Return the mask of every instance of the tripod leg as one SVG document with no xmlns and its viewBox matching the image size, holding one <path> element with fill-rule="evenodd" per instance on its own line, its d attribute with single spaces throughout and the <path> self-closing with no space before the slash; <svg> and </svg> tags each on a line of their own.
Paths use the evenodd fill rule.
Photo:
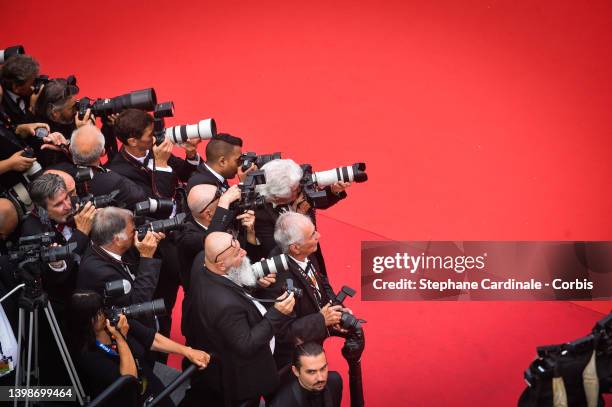
<svg viewBox="0 0 612 407">
<path fill-rule="evenodd" d="M 29 328 L 28 339 L 27 358 L 26 381 L 26 389 L 30 388 L 31 369 L 32 349 L 32 343 L 34 331 L 33 327 L 34 323 L 34 312 L 30 310 L 29 315 Z M 26 391 L 25 407 L 28 407 L 29 403 L 28 397 Z"/>
<path fill-rule="evenodd" d="M 48 321 L 52 331 L 65 366 L 67 370 L 74 388 L 79 403 L 82 407 L 84 404 L 84 396 L 85 394 L 71 357 L 62 335 L 50 302 L 45 305 L 44 310 Z"/>
<path fill-rule="evenodd" d="M 38 310 L 36 307 L 34 310 L 34 371 L 33 373 L 36 380 L 37 385 L 40 385 L 39 356 L 38 338 L 39 332 L 39 327 Z"/>
<path fill-rule="evenodd" d="M 21 376 L 20 378 L 21 371 L 21 367 L 20 358 L 22 350 L 22 340 L 24 323 L 25 313 L 24 309 L 20 308 L 19 310 L 18 327 L 18 345 L 17 349 L 18 351 L 16 357 L 16 362 L 15 360 L 16 365 L 15 388 L 21 384 Z M 13 407 L 17 407 L 18 402 L 16 399 Z"/>
</svg>

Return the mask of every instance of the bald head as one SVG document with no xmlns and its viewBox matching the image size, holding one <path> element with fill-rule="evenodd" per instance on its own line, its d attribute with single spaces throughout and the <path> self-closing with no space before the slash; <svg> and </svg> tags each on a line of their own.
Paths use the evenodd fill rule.
<svg viewBox="0 0 612 407">
<path fill-rule="evenodd" d="M 104 154 L 104 147 L 105 141 L 103 135 L 97 127 L 91 124 L 89 124 L 76 129 L 72 134 L 70 148 L 74 163 L 78 165 L 99 165 L 100 161 L 100 157 Z"/>
<path fill-rule="evenodd" d="M 55 169 L 47 169 L 43 174 L 55 174 L 61 177 L 65 184 L 67 192 L 69 196 L 76 196 L 76 184 L 74 178 L 69 174 L 63 171 Z"/>
<path fill-rule="evenodd" d="M 215 185 L 201 184 L 191 188 L 188 197 L 188 206 L 193 216 L 200 221 L 203 220 L 210 222 L 210 220 L 216 208 L 216 203 L 210 204 L 215 199 L 215 195 L 218 189 Z M 200 213 L 206 206 L 208 214 L 208 216 L 205 214 Z"/>
<path fill-rule="evenodd" d="M 8 199 L 0 198 L 0 240 L 4 240 L 14 231 L 17 226 L 18 222 L 18 214 L 16 209 L 12 203 Z"/>
</svg>

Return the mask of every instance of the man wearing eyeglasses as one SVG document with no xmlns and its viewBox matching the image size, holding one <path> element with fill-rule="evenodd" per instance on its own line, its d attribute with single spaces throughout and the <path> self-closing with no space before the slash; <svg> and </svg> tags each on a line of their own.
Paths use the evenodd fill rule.
<svg viewBox="0 0 612 407">
<path fill-rule="evenodd" d="M 190 345 L 214 353 L 217 357 L 205 371 L 200 372 L 192 378 L 191 389 L 186 397 L 187 405 L 223 405 L 226 401 L 230 405 L 243 407 L 258 406 L 261 396 L 270 395 L 279 384 L 279 378 L 272 354 L 275 347 L 275 336 L 292 318 L 292 313 L 295 302 L 294 295 L 283 293 L 273 307 L 267 310 L 249 294 L 248 288 L 255 286 L 257 281 L 245 252 L 229 233 L 213 232 L 206 237 L 204 266 L 192 273 L 190 293 L 192 299 L 191 330 L 194 334 Z"/>
<path fill-rule="evenodd" d="M 28 55 L 14 55 L 8 59 L 2 67 L 1 73 L 2 99 L 2 106 L 14 125 L 34 122 L 34 116 L 31 111 L 33 90 L 33 86 L 35 79 L 39 74 L 39 64 L 34 58 Z"/>
</svg>

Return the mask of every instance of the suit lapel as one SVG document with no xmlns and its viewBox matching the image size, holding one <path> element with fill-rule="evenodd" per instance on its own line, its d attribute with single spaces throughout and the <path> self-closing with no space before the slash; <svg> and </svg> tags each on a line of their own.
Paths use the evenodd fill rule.
<svg viewBox="0 0 612 407">
<path fill-rule="evenodd" d="M 227 278 L 216 274 L 204 268 L 204 272 L 207 278 L 230 289 L 235 292 L 237 296 L 241 298 L 241 300 L 250 306 L 249 310 L 250 309 L 255 311 L 257 316 L 262 317 L 262 316 L 259 310 L 255 305 L 252 300 L 247 297 L 243 289 L 237 285 Z"/>
<path fill-rule="evenodd" d="M 290 259 L 291 266 L 289 269 L 295 278 L 299 280 L 304 287 L 306 293 L 310 299 L 317 309 L 320 308 L 319 304 L 311 287 L 308 281 L 304 279 L 302 274 L 301 269 L 294 261 Z"/>
</svg>

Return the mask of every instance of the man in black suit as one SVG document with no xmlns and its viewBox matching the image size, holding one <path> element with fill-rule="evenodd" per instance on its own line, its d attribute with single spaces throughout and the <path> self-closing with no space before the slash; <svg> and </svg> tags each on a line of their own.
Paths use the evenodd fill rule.
<svg viewBox="0 0 612 407">
<path fill-rule="evenodd" d="M 154 145 L 152 116 L 146 112 L 136 109 L 126 109 L 116 119 L 114 125 L 115 136 L 124 144 L 121 149 L 108 166 L 112 170 L 129 179 L 140 186 L 147 196 L 158 198 L 174 198 L 175 189 L 179 180 L 186 182 L 191 174 L 195 171 L 200 161 L 196 148 L 197 142 L 191 140 L 183 145 L 186 153 L 186 160 L 177 157 L 172 155 L 173 143 L 166 138 L 160 146 Z"/>
<path fill-rule="evenodd" d="M 32 56 L 19 54 L 12 56 L 4 63 L 0 76 L 0 81 L 2 88 L 2 105 L 5 112 L 10 118 L 13 125 L 35 122 L 34 116 L 31 110 L 31 98 L 33 94 L 33 87 L 35 79 L 39 74 L 39 64 Z"/>
<path fill-rule="evenodd" d="M 295 343 L 315 341 L 321 343 L 331 334 L 343 332 L 338 325 L 340 321 L 342 308 L 340 305 L 331 305 L 331 301 L 335 296 L 326 276 L 320 272 L 317 260 L 314 255 L 320 236 L 313 223 L 307 216 L 294 212 L 285 212 L 279 216 L 276 226 L 275 237 L 279 247 L 288 257 L 289 269 L 285 272 L 278 273 L 275 282 L 266 291 L 266 297 L 274 297 L 283 291 L 288 278 L 293 280 L 294 286 L 303 290 L 302 298 L 297 298 L 294 310 L 296 317 L 278 337 L 277 349 L 274 355 L 278 368 L 282 369 L 290 363 Z"/>
<path fill-rule="evenodd" d="M 60 176 L 55 174 L 43 174 L 30 184 L 29 189 L 30 196 L 35 205 L 34 209 L 23 221 L 21 232 L 21 236 L 30 236 L 48 232 L 55 232 L 54 242 L 63 246 L 69 243 L 77 243 L 77 247 L 73 252 L 73 258 L 65 261 L 50 263 L 43 277 L 43 286 L 47 292 L 56 310 L 66 305 L 74 289 L 78 270 L 78 264 L 89 243 L 89 235 L 96 209 L 89 201 L 85 206 L 76 213 L 64 182 Z"/>
<path fill-rule="evenodd" d="M 215 185 L 224 193 L 229 187 L 227 180 L 232 179 L 237 175 L 242 182 L 248 172 L 258 169 L 253 165 L 246 171 L 242 172 L 240 157 L 242 153 L 243 140 L 239 138 L 226 133 L 219 133 L 207 143 L 206 150 L 205 149 L 206 161 L 199 164 L 197 171 L 192 174 L 187 186 L 187 193 L 196 185 L 204 184 Z"/>
<path fill-rule="evenodd" d="M 342 396 L 342 379 L 337 372 L 329 371 L 326 356 L 322 346 L 314 342 L 308 342 L 297 346 L 294 352 L 291 369 L 294 376 L 288 382 L 279 389 L 270 403 L 270 407 L 283 407 L 287 406 L 304 407 L 340 407 Z"/>
<path fill-rule="evenodd" d="M 105 283 L 126 278 L 131 283 L 132 289 L 129 294 L 112 300 L 114 305 L 128 305 L 153 300 L 156 286 L 158 282 L 161 260 L 153 258 L 158 245 L 159 241 L 165 237 L 163 233 L 148 231 L 142 241 L 139 240 L 135 230 L 132 212 L 115 207 L 99 208 L 94 218 L 91 233 L 91 245 L 83 257 L 81 264 L 77 282 L 77 289 L 92 290 L 104 295 Z M 136 263 L 125 254 L 135 246 L 140 256 Z"/>
<path fill-rule="evenodd" d="M 274 230 L 276 221 L 281 213 L 288 211 L 298 212 L 309 216 L 316 226 L 316 216 L 315 211 L 305 198 L 301 188 L 300 182 L 303 176 L 303 169 L 291 159 L 276 159 L 265 164 L 262 168 L 266 177 L 266 183 L 257 186 L 257 191 L 265 197 L 266 204 L 255 212 L 256 217 L 255 230 L 262 247 L 262 255 L 267 258 L 276 245 L 274 238 Z M 319 209 L 327 209 L 347 196 L 345 190 L 352 184 L 343 182 L 338 182 L 324 189 L 327 197 L 327 205 Z M 327 274 L 320 247 L 318 247 L 315 255 L 321 267 L 320 273 Z"/>
<path fill-rule="evenodd" d="M 119 191 L 116 200 L 124 204 L 126 208 L 132 210 L 135 204 L 144 201 L 149 197 L 140 185 L 114 171 L 108 170 L 101 165 L 101 158 L 105 152 L 105 140 L 104 136 L 98 128 L 91 124 L 79 128 L 73 133 L 70 146 L 71 155 L 76 166 L 90 168 L 93 174 L 93 178 L 89 181 L 84 182 L 84 188 L 86 192 L 96 196 L 108 194 L 116 190 Z"/>
<path fill-rule="evenodd" d="M 240 248 L 240 244 L 228 233 L 214 232 L 208 235 L 205 246 L 205 266 L 193 271 L 190 289 L 193 302 L 190 331 L 195 333 L 191 346 L 214 353 L 215 357 L 207 369 L 193 377 L 190 391 L 187 396 L 188 405 L 239 406 L 243 407 L 258 406 L 261 395 L 270 395 L 279 384 L 279 378 L 272 354 L 274 346 L 274 336 L 290 320 L 295 301 L 293 293 L 278 298 L 278 302 L 266 312 L 265 308 L 248 294 L 247 287 L 256 285 L 256 278 L 251 268 L 245 251 Z"/>
</svg>

